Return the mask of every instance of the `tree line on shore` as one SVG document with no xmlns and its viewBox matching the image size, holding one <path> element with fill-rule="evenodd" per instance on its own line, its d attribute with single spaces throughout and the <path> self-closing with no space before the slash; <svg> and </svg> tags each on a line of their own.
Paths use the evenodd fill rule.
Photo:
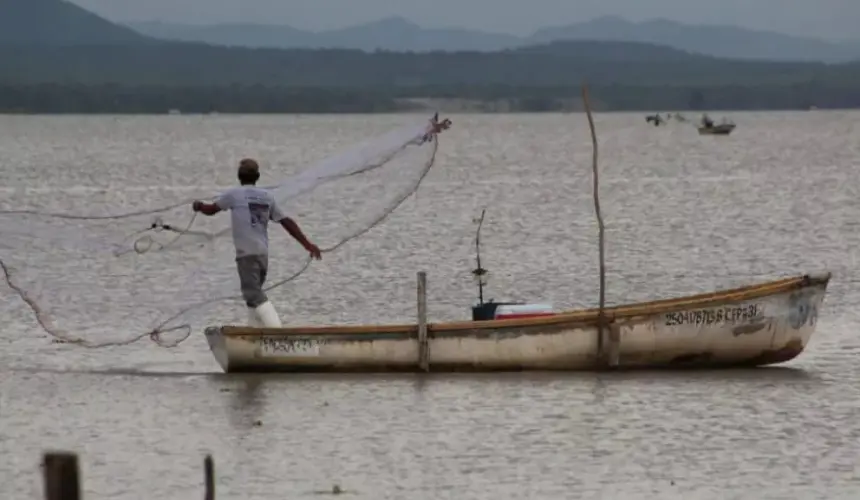
<svg viewBox="0 0 860 500">
<path fill-rule="evenodd" d="M 439 100 L 456 101 L 474 111 L 558 111 L 579 109 L 580 84 L 587 80 L 597 109 L 609 111 L 690 110 L 849 108 L 860 107 L 860 63 L 841 64 L 760 62 L 725 60 L 650 45 L 618 42 L 558 42 L 549 45 L 489 53 L 469 52 L 405 53 L 344 50 L 286 50 L 231 48 L 194 44 L 164 44 L 57 47 L 44 46 L 0 47 L 0 113 L 163 113 L 171 109 L 195 113 L 359 113 L 410 111 Z"/>
</svg>

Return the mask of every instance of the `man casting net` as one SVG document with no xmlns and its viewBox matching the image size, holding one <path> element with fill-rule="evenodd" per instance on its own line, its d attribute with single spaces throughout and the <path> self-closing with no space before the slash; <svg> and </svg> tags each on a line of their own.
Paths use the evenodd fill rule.
<svg viewBox="0 0 860 500">
<path fill-rule="evenodd" d="M 177 185 L 178 173 L 168 172 L 169 179 L 151 178 L 137 185 L 123 185 L 122 174 L 85 172 L 86 180 L 75 185 L 30 189 L 7 189 L 0 194 L 0 260 L 8 294 L 19 300 L 7 300 L 2 311 L 29 329 L 40 327 L 59 340 L 89 347 L 129 344 L 147 336 L 164 346 L 173 346 L 208 323 L 249 323 L 247 294 L 243 296 L 230 217 L 248 205 L 248 200 L 225 203 L 228 184 L 211 188 L 211 175 L 202 170 L 193 187 Z M 275 164 L 282 159 L 252 152 L 236 150 L 233 165 L 218 165 L 209 169 L 231 170 L 233 185 L 238 187 L 236 164 L 240 158 L 252 157 L 259 161 L 257 186 L 279 210 L 268 224 L 268 266 L 261 287 L 264 294 L 285 286 L 310 267 L 316 246 L 298 245 L 278 225 L 288 219 L 298 223 L 324 255 L 369 232 L 414 193 L 435 162 L 439 134 L 451 125 L 435 116 L 370 139 L 291 174 Z M 222 212 L 211 216 L 202 215 L 200 209 L 220 199 Z M 4 177 L 15 180 L 15 165 L 2 165 Z"/>
</svg>

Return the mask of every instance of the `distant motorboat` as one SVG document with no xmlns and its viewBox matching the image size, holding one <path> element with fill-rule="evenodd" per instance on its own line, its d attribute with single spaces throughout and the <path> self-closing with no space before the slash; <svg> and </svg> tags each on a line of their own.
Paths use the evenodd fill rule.
<svg viewBox="0 0 860 500">
<path fill-rule="evenodd" d="M 708 127 L 702 126 L 698 128 L 699 134 L 702 135 L 729 135 L 736 127 L 736 125 L 732 123 L 725 123 Z"/>
<path fill-rule="evenodd" d="M 724 118 L 720 124 L 716 124 L 706 115 L 702 116 L 701 124 L 698 128 L 699 135 L 729 135 L 737 126 L 732 122 L 728 121 Z"/>
</svg>

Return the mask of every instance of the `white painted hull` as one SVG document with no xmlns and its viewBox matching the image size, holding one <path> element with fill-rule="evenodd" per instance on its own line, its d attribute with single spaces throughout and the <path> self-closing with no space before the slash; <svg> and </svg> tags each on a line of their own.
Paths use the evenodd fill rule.
<svg viewBox="0 0 860 500">
<path fill-rule="evenodd" d="M 645 368 L 755 366 L 785 362 L 800 354 L 813 334 L 829 280 L 829 275 L 817 277 L 804 276 L 734 290 L 607 309 L 605 314 L 618 341 L 618 368 Z M 419 350 L 416 325 L 264 329 L 243 327 L 209 327 L 205 333 L 216 360 L 226 372 L 258 371 L 414 371 L 418 368 Z M 600 368 L 597 323 L 594 310 L 565 313 L 551 317 L 428 325 L 429 371 L 564 370 L 591 370 Z"/>
</svg>

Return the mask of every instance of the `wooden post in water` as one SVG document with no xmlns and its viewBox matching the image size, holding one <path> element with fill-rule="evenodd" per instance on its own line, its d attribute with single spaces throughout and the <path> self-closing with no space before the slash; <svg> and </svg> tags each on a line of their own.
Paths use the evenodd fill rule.
<svg viewBox="0 0 860 500">
<path fill-rule="evenodd" d="M 43 471 L 45 500 L 81 500 L 78 459 L 76 454 L 67 452 L 46 452 L 43 457 Z"/>
<path fill-rule="evenodd" d="M 419 363 L 420 369 L 425 372 L 429 371 L 429 344 L 427 336 L 427 309 L 426 286 L 426 272 L 422 271 L 417 273 L 417 309 L 418 331 Z"/>
<path fill-rule="evenodd" d="M 620 342 L 620 332 L 617 328 L 609 327 L 605 324 L 605 262 L 604 239 L 604 225 L 600 209 L 599 194 L 598 155 L 598 143 L 589 101 L 587 84 L 583 83 L 582 90 L 583 104 L 586 112 L 592 139 L 593 153 L 592 157 L 593 183 L 593 197 L 596 217 L 598 222 L 599 250 L 599 299 L 598 322 L 598 357 L 600 364 L 610 367 L 615 367 L 619 364 Z"/>
<path fill-rule="evenodd" d="M 204 460 L 205 488 L 205 500 L 215 500 L 214 468 L 214 464 L 211 455 L 207 455 Z"/>
</svg>

